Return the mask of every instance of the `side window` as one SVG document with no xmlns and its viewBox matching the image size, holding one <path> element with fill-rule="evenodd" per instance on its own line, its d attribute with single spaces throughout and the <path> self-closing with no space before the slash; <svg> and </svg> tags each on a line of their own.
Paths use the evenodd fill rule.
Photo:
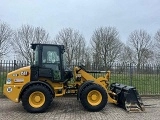
<svg viewBox="0 0 160 120">
<path fill-rule="evenodd" d="M 33 56 L 34 60 L 33 64 L 36 65 L 38 64 L 38 56 L 39 58 L 38 54 L 39 50 L 38 52 L 39 46 L 40 45 L 37 45 L 35 50 L 33 52 Z"/>
</svg>

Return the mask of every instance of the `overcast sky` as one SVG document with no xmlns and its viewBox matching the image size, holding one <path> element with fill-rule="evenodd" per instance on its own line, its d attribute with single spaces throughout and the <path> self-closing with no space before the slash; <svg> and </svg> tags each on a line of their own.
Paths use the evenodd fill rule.
<svg viewBox="0 0 160 120">
<path fill-rule="evenodd" d="M 80 31 L 89 42 L 94 30 L 99 27 L 104 26 L 102 27 L 109 26 L 116 27 L 120 34 L 120 39 L 125 43 L 128 37 L 131 32 L 137 29 L 144 29 L 153 36 L 157 30 L 160 29 L 160 0 L 0 0 L 0 20 L 7 23 L 14 29 L 18 28 L 23 24 L 28 24 L 37 27 L 39 26 L 44 28 L 49 33 L 52 39 L 62 28 L 70 27 Z"/>
</svg>

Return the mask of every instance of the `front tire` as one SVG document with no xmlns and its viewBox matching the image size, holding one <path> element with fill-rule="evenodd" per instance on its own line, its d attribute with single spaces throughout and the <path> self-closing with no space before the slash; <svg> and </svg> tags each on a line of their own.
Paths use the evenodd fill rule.
<svg viewBox="0 0 160 120">
<path fill-rule="evenodd" d="M 95 112 L 99 111 L 103 109 L 107 103 L 108 99 L 107 94 L 104 88 L 97 84 L 92 84 L 88 86 L 81 91 L 80 99 L 82 104 L 84 108 L 88 110 L 88 111 Z"/>
<path fill-rule="evenodd" d="M 81 93 L 84 88 L 94 83 L 91 81 L 87 81 L 83 83 L 79 86 L 77 93 L 77 100 L 79 100 L 80 96 Z"/>
<path fill-rule="evenodd" d="M 24 91 L 24 92 L 22 96 L 22 104 L 25 110 L 31 113 L 40 113 L 45 112 L 50 105 L 53 99 L 51 92 L 48 87 L 44 86 L 46 85 L 38 84 L 34 84 L 30 86 Z"/>
</svg>

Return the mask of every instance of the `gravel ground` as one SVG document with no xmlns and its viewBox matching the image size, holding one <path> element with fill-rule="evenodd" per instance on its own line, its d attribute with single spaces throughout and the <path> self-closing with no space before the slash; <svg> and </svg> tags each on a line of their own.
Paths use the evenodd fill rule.
<svg viewBox="0 0 160 120">
<path fill-rule="evenodd" d="M 58 98 L 55 98 L 51 106 L 47 111 L 48 112 L 35 114 L 28 113 L 24 110 L 21 104 L 22 103 L 15 103 L 5 98 L 0 98 L 0 119 L 3 120 L 30 120 L 28 119 L 37 120 L 108 120 L 106 119 L 113 120 L 159 120 L 160 118 L 160 99 L 156 98 L 142 98 L 143 102 L 146 106 L 145 107 L 145 112 L 135 113 L 129 113 L 122 109 L 112 104 L 107 104 L 107 105 L 102 111 L 98 112 L 89 112 L 84 109 L 79 101 L 77 101 L 75 97 L 62 97 Z"/>
</svg>

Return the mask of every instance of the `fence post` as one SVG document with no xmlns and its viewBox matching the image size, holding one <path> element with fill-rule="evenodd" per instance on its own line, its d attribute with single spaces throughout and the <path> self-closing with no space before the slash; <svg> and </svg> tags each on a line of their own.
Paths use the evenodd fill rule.
<svg viewBox="0 0 160 120">
<path fill-rule="evenodd" d="M 133 74 L 133 67 L 131 62 L 130 64 L 130 86 L 132 86 Z"/>
<path fill-rule="evenodd" d="M 17 63 L 16 65 L 16 60 L 14 60 L 14 70 L 16 69 Z"/>
</svg>

